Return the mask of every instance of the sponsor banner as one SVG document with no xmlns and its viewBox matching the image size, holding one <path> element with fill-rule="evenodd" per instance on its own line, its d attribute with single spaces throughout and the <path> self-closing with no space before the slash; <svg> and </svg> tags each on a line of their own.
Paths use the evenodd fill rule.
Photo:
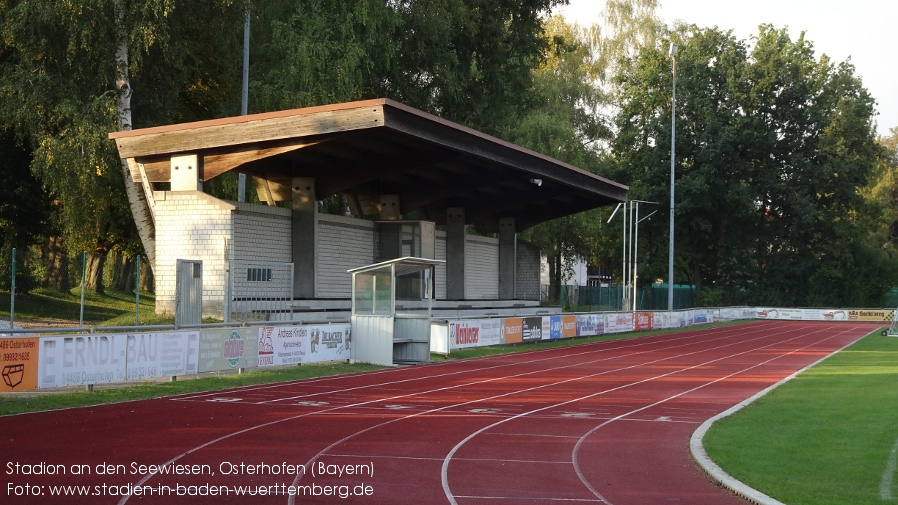
<svg viewBox="0 0 898 505">
<path fill-rule="evenodd" d="M 846 310 L 838 309 L 802 309 L 802 319 L 806 321 L 848 321 L 848 313 Z"/>
<path fill-rule="evenodd" d="M 712 322 L 719 322 L 723 321 L 721 313 L 721 309 L 717 308 L 713 309 L 708 309 L 709 319 Z"/>
<path fill-rule="evenodd" d="M 685 310 L 681 311 L 682 317 L 680 326 L 692 326 L 694 323 L 694 316 L 695 310 Z"/>
<path fill-rule="evenodd" d="M 494 319 L 481 319 L 454 321 L 449 321 L 450 349 L 457 349 L 473 347 L 496 345 L 503 343 L 502 336 L 502 319 L 496 318 Z"/>
<path fill-rule="evenodd" d="M 199 372 L 219 371 L 242 368 L 255 368 L 258 364 L 258 342 L 259 328 L 239 328 L 233 329 L 223 328 L 201 329 L 199 340 Z"/>
<path fill-rule="evenodd" d="M 111 335 L 86 335 L 42 337 L 39 345 L 38 388 L 46 388 L 107 383 L 124 381 L 126 377 L 127 336 L 123 334 L 113 334 Z"/>
<path fill-rule="evenodd" d="M 507 344 L 514 343 L 518 343 L 522 342 L 522 330 L 523 318 L 503 318 L 501 333 L 502 335 L 502 342 Z"/>
<path fill-rule="evenodd" d="M 625 312 L 623 313 L 607 313 L 605 321 L 605 333 L 616 333 L 632 331 L 634 327 L 634 320 L 632 312 Z"/>
<path fill-rule="evenodd" d="M 562 321 L 562 338 L 568 338 L 577 336 L 577 317 L 573 315 L 566 315 L 561 317 Z"/>
<path fill-rule="evenodd" d="M 39 386 L 37 381 L 39 362 L 39 338 L 0 338 L 0 375 L 2 375 L 2 382 L 0 382 L 0 392 L 32 390 Z"/>
<path fill-rule="evenodd" d="M 894 310 L 886 309 L 864 310 L 856 310 L 852 309 L 847 311 L 848 316 L 848 320 L 853 321 L 887 322 L 891 322 L 893 319 Z"/>
<path fill-rule="evenodd" d="M 668 329 L 674 327 L 674 319 L 673 314 L 668 312 L 657 311 L 653 313 L 652 320 L 652 324 L 654 329 Z"/>
<path fill-rule="evenodd" d="M 771 308 L 759 308 L 754 309 L 756 310 L 756 317 L 759 319 L 779 319 L 779 309 Z"/>
<path fill-rule="evenodd" d="M 558 339 L 562 337 L 562 316 L 550 316 L 544 318 L 544 325 L 547 321 L 549 325 L 549 339 Z"/>
<path fill-rule="evenodd" d="M 822 316 L 822 320 L 833 321 L 844 321 L 848 319 L 848 313 L 844 310 L 824 310 Z"/>
<path fill-rule="evenodd" d="M 291 326 L 289 327 L 263 327 L 259 330 L 258 353 L 258 367 L 296 364 L 301 364 L 310 349 L 308 328 Z"/>
<path fill-rule="evenodd" d="M 693 324 L 699 324 L 706 323 L 710 322 L 708 311 L 704 309 L 697 310 L 693 310 Z"/>
<path fill-rule="evenodd" d="M 351 346 L 351 326 L 347 324 L 333 324 L 325 325 L 283 326 L 279 327 L 269 326 L 260 328 L 258 340 L 258 366 L 276 366 L 308 363 L 346 360 L 350 358 Z"/>
<path fill-rule="evenodd" d="M 127 360 L 126 373 L 127 380 L 136 380 L 197 374 L 198 365 L 199 331 L 184 332 L 139 333 L 127 335 L 127 343 L 126 356 Z"/>
<path fill-rule="evenodd" d="M 653 312 L 635 312 L 634 315 L 634 331 L 645 331 L 653 329 Z"/>
<path fill-rule="evenodd" d="M 576 315 L 576 336 L 591 336 L 604 334 L 604 316 L 599 314 Z"/>
<path fill-rule="evenodd" d="M 801 309 L 790 309 L 780 308 L 779 311 L 778 318 L 782 320 L 802 320 L 804 311 Z"/>
<path fill-rule="evenodd" d="M 526 317 L 522 319 L 522 341 L 525 342 L 538 341 L 543 339 L 543 317 Z M 547 334 L 545 338 L 549 338 Z"/>
<path fill-rule="evenodd" d="M 741 319 L 747 317 L 743 315 L 745 309 L 740 307 L 741 308 L 723 308 L 719 309 L 719 316 L 721 321 L 729 321 Z M 755 316 L 753 310 L 747 318 L 754 318 Z"/>
<path fill-rule="evenodd" d="M 331 324 L 329 325 L 322 325 L 308 326 L 309 336 L 309 352 L 306 356 L 308 362 L 315 362 L 338 361 L 350 359 L 351 348 L 352 344 L 352 336 L 351 325 L 347 324 Z"/>
</svg>

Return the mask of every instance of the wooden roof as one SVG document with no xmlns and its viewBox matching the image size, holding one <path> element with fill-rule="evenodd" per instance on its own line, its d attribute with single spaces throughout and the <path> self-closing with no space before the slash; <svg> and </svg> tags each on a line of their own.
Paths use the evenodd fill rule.
<svg viewBox="0 0 898 505">
<path fill-rule="evenodd" d="M 261 200 L 291 200 L 290 182 L 292 177 L 315 177 L 318 200 L 342 193 L 361 216 L 371 214 L 381 195 L 399 194 L 402 215 L 418 210 L 423 218 L 444 224 L 448 207 L 465 207 L 466 222 L 475 224 L 483 231 L 496 231 L 499 217 L 515 217 L 519 232 L 543 221 L 626 200 L 627 187 L 573 166 L 387 99 L 379 99 L 111 133 L 121 157 L 129 162 L 135 182 L 142 180 L 141 167 L 149 183 L 169 182 L 171 155 L 198 154 L 204 181 L 234 169 L 256 177 Z"/>
</svg>

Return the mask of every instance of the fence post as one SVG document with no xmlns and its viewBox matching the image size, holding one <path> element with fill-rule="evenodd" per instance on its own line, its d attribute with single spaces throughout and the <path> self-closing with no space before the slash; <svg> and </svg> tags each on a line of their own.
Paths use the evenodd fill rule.
<svg viewBox="0 0 898 505">
<path fill-rule="evenodd" d="M 135 286 L 136 299 L 135 310 L 135 326 L 139 326 L 140 296 L 140 255 L 138 254 L 136 258 Z"/>
<path fill-rule="evenodd" d="M 81 286 L 80 303 L 80 307 L 79 326 L 83 327 L 84 314 L 85 296 L 86 271 L 87 257 L 87 251 L 84 251 L 82 258 L 82 279 Z"/>
<path fill-rule="evenodd" d="M 12 248 L 11 280 L 10 297 L 11 297 L 10 304 L 10 329 L 14 328 L 14 314 L 15 308 L 14 304 L 15 300 L 15 296 L 16 264 L 16 248 Z"/>
</svg>

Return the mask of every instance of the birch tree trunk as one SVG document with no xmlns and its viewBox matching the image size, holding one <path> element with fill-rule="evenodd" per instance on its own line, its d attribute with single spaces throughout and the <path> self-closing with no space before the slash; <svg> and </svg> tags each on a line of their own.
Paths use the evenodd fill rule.
<svg viewBox="0 0 898 505">
<path fill-rule="evenodd" d="M 115 56 L 116 60 L 116 77 L 117 103 L 119 131 L 127 131 L 132 129 L 131 102 L 132 91 L 129 79 L 129 48 L 125 18 L 126 0 L 115 0 L 115 11 L 117 47 Z M 155 271 L 155 229 L 149 207 L 141 185 L 133 180 L 127 161 L 122 159 L 122 172 L 129 204 L 137 229 L 151 268 Z"/>
</svg>

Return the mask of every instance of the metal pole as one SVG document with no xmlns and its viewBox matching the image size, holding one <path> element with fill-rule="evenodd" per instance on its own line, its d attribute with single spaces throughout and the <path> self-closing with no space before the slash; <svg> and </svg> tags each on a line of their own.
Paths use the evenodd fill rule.
<svg viewBox="0 0 898 505">
<path fill-rule="evenodd" d="M 624 275 L 622 289 L 622 301 L 621 310 L 629 310 L 628 298 L 629 296 L 629 273 L 628 250 L 627 246 L 628 240 L 628 231 L 627 227 L 628 223 L 627 214 L 627 209 L 628 203 L 624 202 L 623 223 L 623 269 Z"/>
<path fill-rule="evenodd" d="M 16 267 L 16 248 L 12 248 L 11 282 L 10 297 L 10 329 L 14 328 L 15 297 L 15 293 Z"/>
<path fill-rule="evenodd" d="M 87 252 L 84 250 L 82 260 L 82 279 L 81 286 L 80 303 L 80 307 L 79 326 L 83 326 L 84 315 L 85 295 L 86 272 L 87 256 Z"/>
<path fill-rule="evenodd" d="M 621 226 L 623 231 L 622 241 L 623 245 L 622 254 L 623 263 L 622 268 L 622 285 L 625 285 L 625 281 L 627 273 L 627 269 L 625 252 L 626 248 L 626 225 Z M 607 221 L 608 224 L 612 220 L 618 211 L 626 203 L 619 203 Z M 622 288 L 622 303 L 626 296 L 626 288 Z M 623 217 L 625 223 L 626 223 L 626 208 L 624 208 Z M 608 294 L 609 298 L 608 302 L 611 303 L 611 293 L 609 288 Z"/>
<path fill-rule="evenodd" d="M 675 197 L 674 193 L 675 183 L 675 136 L 676 82 L 676 67 L 677 45 L 671 43 L 670 53 L 672 60 L 672 102 L 671 125 L 671 157 L 670 180 L 670 207 L 669 230 L 669 247 L 668 270 L 668 310 L 673 311 L 674 275 L 674 217 Z"/>
<path fill-rule="evenodd" d="M 135 288 L 136 297 L 135 314 L 135 326 L 139 326 L 140 296 L 140 257 L 139 254 L 136 258 Z"/>
<path fill-rule="evenodd" d="M 633 294 L 632 298 L 633 302 L 632 310 L 635 312 L 637 309 L 637 282 L 638 276 L 637 272 L 638 258 L 638 235 L 639 213 L 639 201 L 636 201 L 636 215 L 634 225 L 635 223 L 634 249 L 633 258 L 633 272 L 632 276 L 633 282 Z"/>
<path fill-rule="evenodd" d="M 243 56 L 242 98 L 241 109 L 241 115 L 248 115 L 248 92 L 249 70 L 249 55 L 250 33 L 250 9 L 251 1 L 247 0 L 245 14 Z M 246 182 L 246 176 L 243 172 L 238 174 L 238 202 L 245 202 Z"/>
<path fill-rule="evenodd" d="M 629 280 L 631 285 L 630 290 L 632 294 L 632 298 L 630 298 L 628 310 L 633 310 L 636 302 L 635 297 L 635 278 L 634 255 L 634 229 L 635 221 L 634 216 L 635 206 L 638 206 L 638 202 L 630 201 L 629 224 L 629 262 L 630 276 Z"/>
</svg>

